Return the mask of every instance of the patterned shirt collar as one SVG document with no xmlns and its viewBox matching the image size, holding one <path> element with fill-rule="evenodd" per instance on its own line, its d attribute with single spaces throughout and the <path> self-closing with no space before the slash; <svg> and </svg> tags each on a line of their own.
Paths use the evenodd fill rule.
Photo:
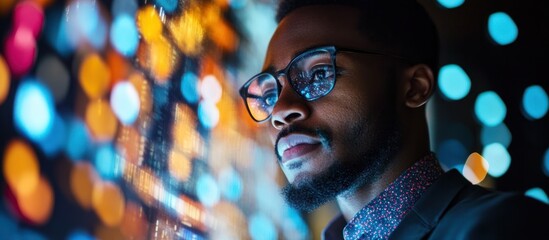
<svg viewBox="0 0 549 240">
<path fill-rule="evenodd" d="M 343 229 L 343 236 L 345 240 L 368 239 L 387 239 L 421 196 L 426 189 L 439 177 L 444 173 L 440 166 L 433 153 L 431 153 L 418 161 L 404 172 L 379 195 L 358 212 Z M 329 226 L 329 230 L 335 229 Z"/>
</svg>

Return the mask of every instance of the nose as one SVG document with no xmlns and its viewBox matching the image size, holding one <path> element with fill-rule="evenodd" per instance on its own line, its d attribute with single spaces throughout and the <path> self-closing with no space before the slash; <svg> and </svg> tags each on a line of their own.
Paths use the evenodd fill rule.
<svg viewBox="0 0 549 240">
<path fill-rule="evenodd" d="M 278 130 L 282 130 L 286 126 L 296 121 L 300 121 L 305 119 L 309 117 L 311 111 L 307 101 L 299 96 L 295 91 L 288 86 L 282 88 L 279 98 L 273 110 L 271 118 L 271 122 L 274 128 Z"/>
</svg>

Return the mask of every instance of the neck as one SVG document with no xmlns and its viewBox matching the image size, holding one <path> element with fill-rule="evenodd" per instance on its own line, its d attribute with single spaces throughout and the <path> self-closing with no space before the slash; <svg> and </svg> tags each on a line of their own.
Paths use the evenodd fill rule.
<svg viewBox="0 0 549 240">
<path fill-rule="evenodd" d="M 416 128 L 416 134 L 404 134 L 405 137 L 402 140 L 402 148 L 390 162 L 386 169 L 374 183 L 362 186 L 351 193 L 345 193 L 338 196 L 336 200 L 339 206 L 341 212 L 347 222 L 349 222 L 355 215 L 359 211 L 381 193 L 393 182 L 408 168 L 421 158 L 427 155 L 430 151 L 429 141 L 426 123 L 422 126 L 424 127 Z M 419 134 L 419 132 L 423 132 L 423 134 Z M 424 136 L 420 138 L 416 136 Z"/>
</svg>

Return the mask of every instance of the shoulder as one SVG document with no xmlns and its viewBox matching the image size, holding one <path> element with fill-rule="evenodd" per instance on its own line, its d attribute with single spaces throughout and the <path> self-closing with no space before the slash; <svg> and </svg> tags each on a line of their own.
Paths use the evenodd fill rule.
<svg viewBox="0 0 549 240">
<path fill-rule="evenodd" d="M 453 236 L 459 239 L 469 239 L 473 238 L 490 239 L 502 239 L 531 237 L 549 236 L 549 227 L 545 226 L 549 219 L 549 206 L 536 200 L 517 193 L 502 193 L 486 191 L 477 186 L 468 186 L 470 194 L 458 199 L 446 212 L 442 217 L 432 233 L 433 238 L 439 233 L 448 236 Z"/>
</svg>

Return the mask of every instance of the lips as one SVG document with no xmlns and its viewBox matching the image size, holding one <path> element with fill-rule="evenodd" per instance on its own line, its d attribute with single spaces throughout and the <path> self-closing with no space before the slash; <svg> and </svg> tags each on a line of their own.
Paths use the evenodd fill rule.
<svg viewBox="0 0 549 240">
<path fill-rule="evenodd" d="M 283 164 L 288 161 L 306 154 L 312 151 L 318 147 L 321 143 L 319 140 L 303 134 L 291 134 L 287 136 L 280 139 L 277 144 L 277 153 L 280 158 Z"/>
</svg>

